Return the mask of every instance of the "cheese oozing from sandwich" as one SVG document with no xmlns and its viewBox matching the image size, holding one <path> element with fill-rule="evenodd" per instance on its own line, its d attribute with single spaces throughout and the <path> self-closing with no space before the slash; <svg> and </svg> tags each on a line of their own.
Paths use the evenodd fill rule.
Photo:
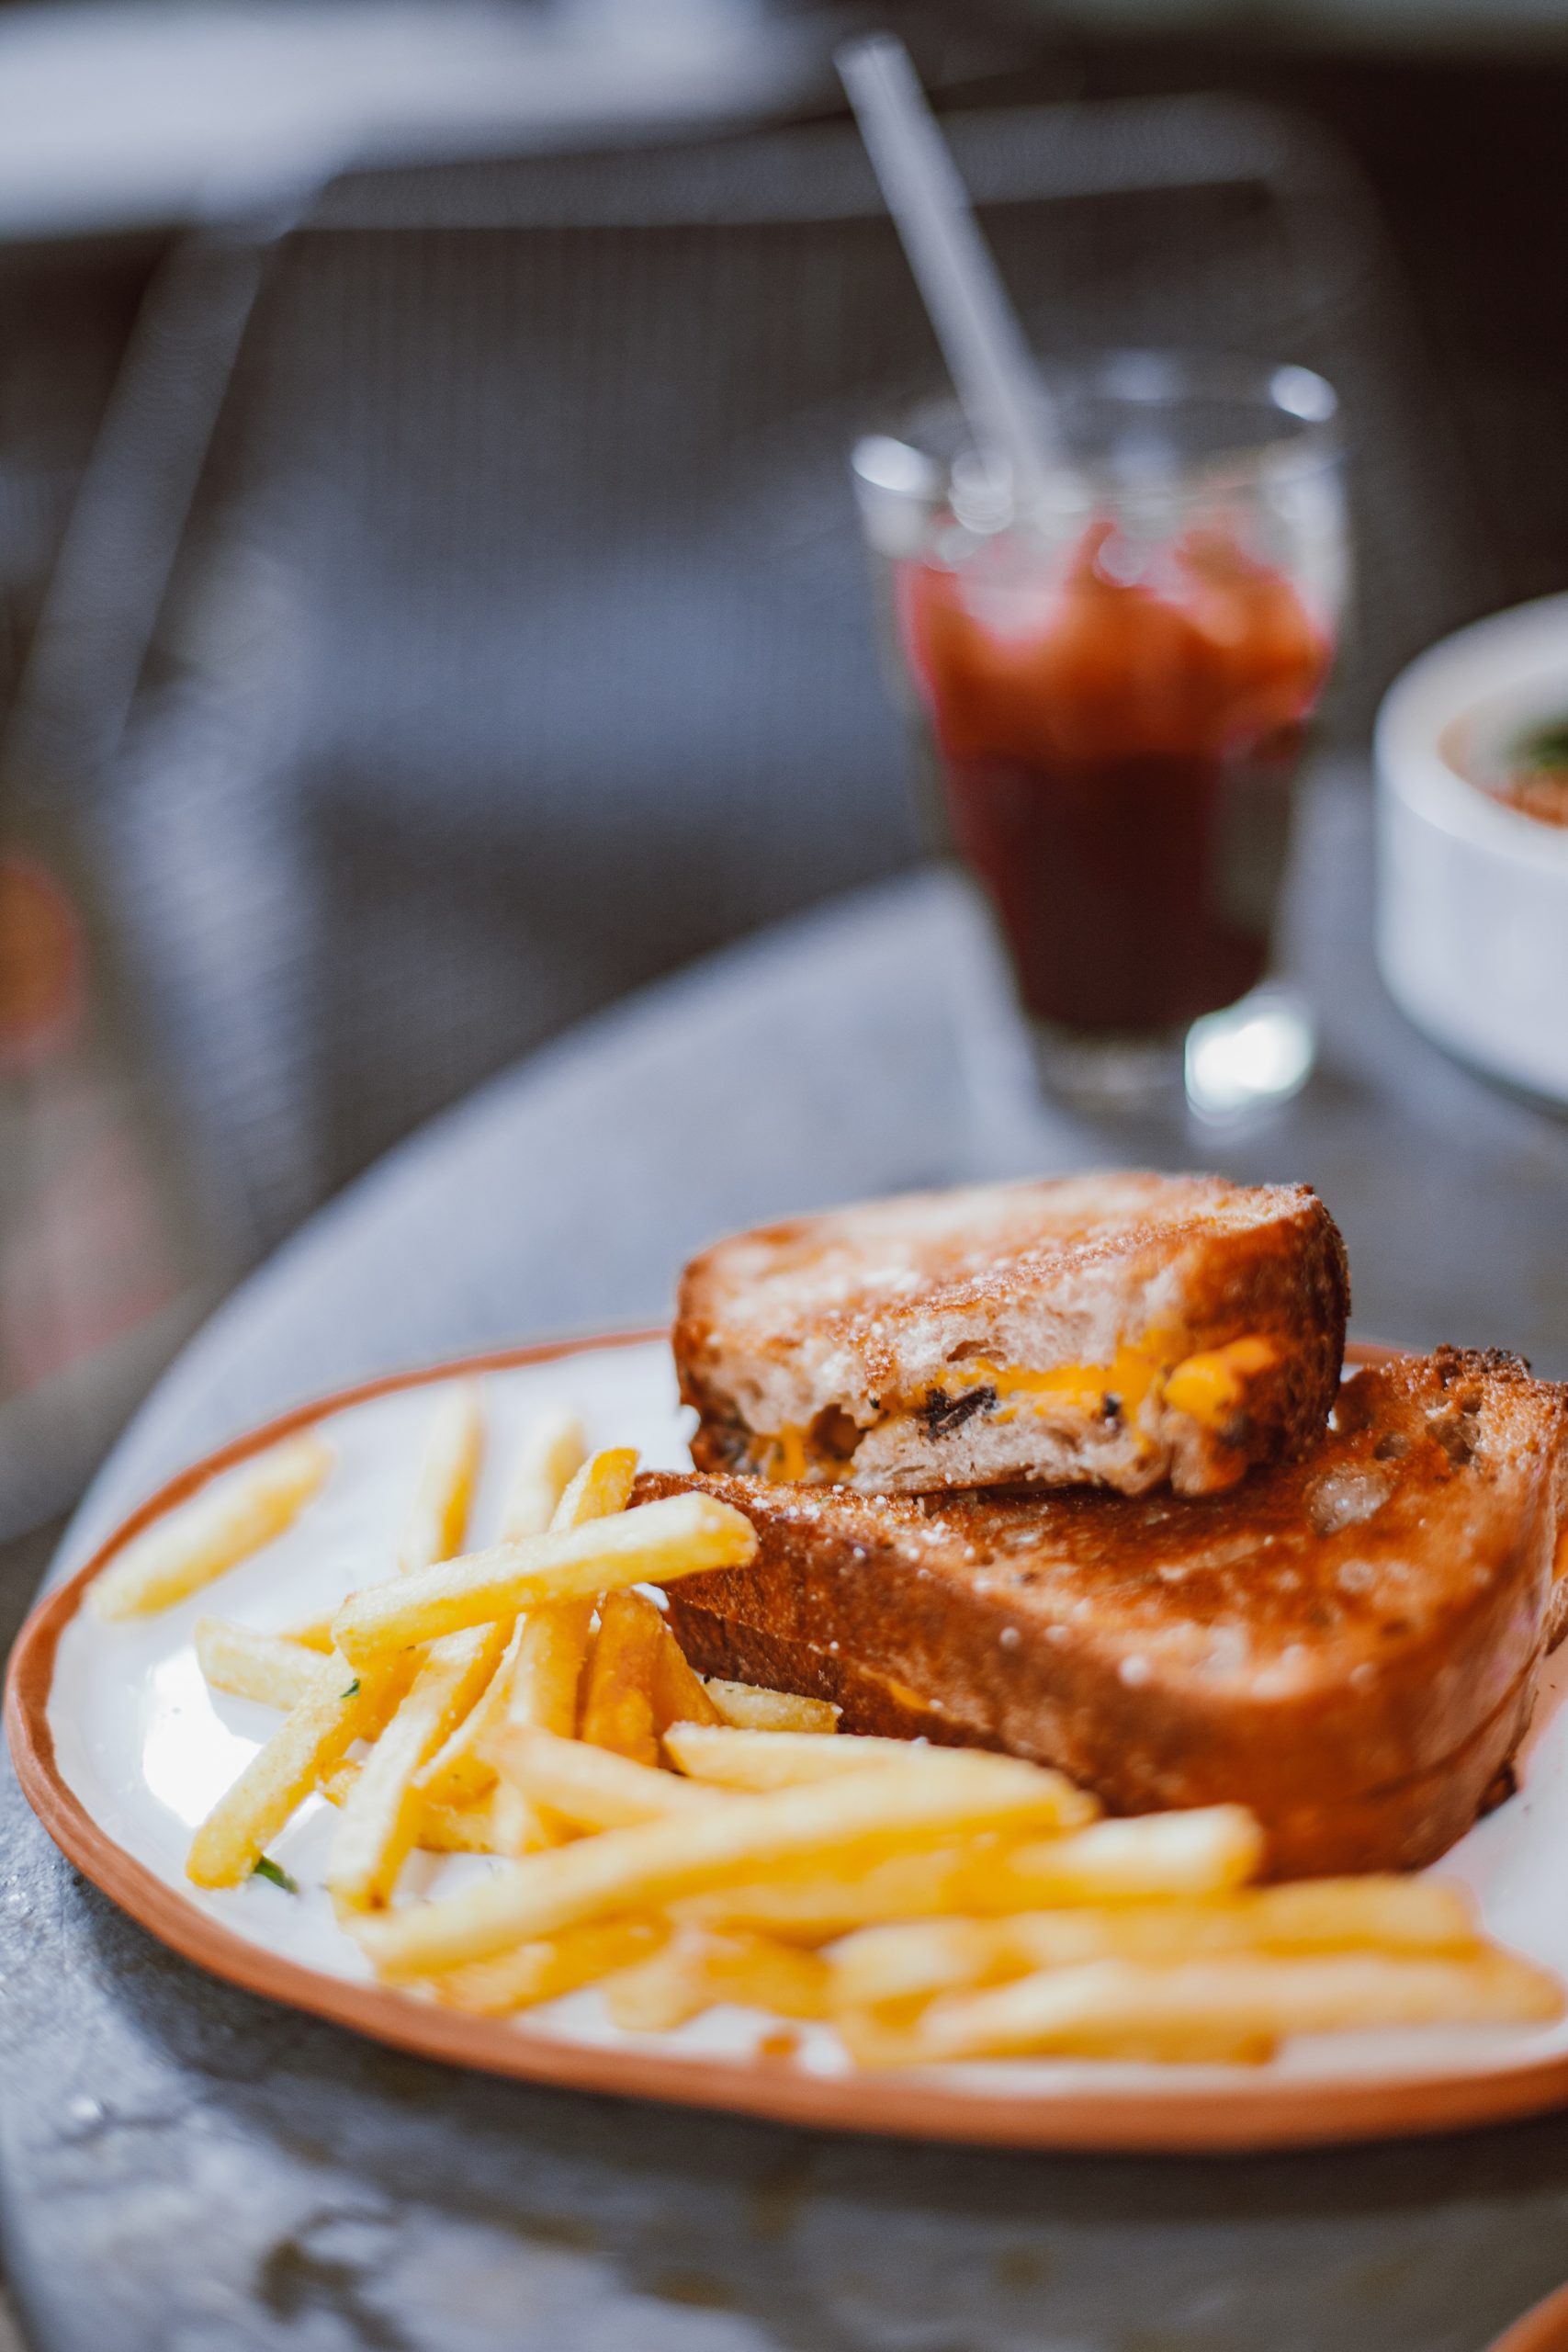
<svg viewBox="0 0 1568 2352">
<path fill-rule="evenodd" d="M 1179 1355 L 1180 1341 L 1169 1334 L 1153 1331 L 1120 1345 L 1110 1363 L 1059 1365 L 1042 1370 L 997 1363 L 980 1355 L 967 1357 L 914 1404 L 888 1406 L 865 1428 L 840 1413 L 833 1416 L 835 1445 L 823 1443 L 813 1429 L 795 1424 L 756 1434 L 752 1467 L 775 1484 L 831 1483 L 849 1476 L 856 1445 L 866 1428 L 922 1415 L 930 1425 L 969 1408 L 1007 1422 L 1023 1411 L 1043 1416 L 1066 1413 L 1134 1421 L 1150 1399 L 1211 1430 L 1221 1430 L 1244 1405 L 1247 1380 L 1271 1369 L 1280 1358 L 1275 1342 L 1258 1335 L 1244 1336 L 1218 1349 Z"/>
</svg>

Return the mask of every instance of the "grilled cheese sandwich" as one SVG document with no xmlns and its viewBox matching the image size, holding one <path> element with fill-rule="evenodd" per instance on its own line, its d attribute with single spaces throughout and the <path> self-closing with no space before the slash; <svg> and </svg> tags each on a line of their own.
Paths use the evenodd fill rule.
<svg viewBox="0 0 1568 2352">
<path fill-rule="evenodd" d="M 742 1470 L 783 1483 L 846 1484 L 864 1492 L 919 1492 L 953 1485 L 1100 1483 L 1134 1493 L 1168 1480 L 1183 1493 L 1213 1492 L 1237 1482 L 1251 1465 L 1308 1444 L 1324 1424 L 1337 1379 L 1348 1295 L 1343 1249 L 1331 1217 L 1305 1187 L 1238 1188 L 1215 1180 L 1120 1173 L 911 1196 L 775 1226 L 718 1244 L 692 1262 L 683 1279 L 673 1343 L 684 1396 L 701 1417 L 693 1455 L 701 1468 Z"/>
</svg>

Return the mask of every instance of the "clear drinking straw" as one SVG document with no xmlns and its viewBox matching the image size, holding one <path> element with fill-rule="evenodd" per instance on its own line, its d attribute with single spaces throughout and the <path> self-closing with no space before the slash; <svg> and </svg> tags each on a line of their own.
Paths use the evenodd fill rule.
<svg viewBox="0 0 1568 2352">
<path fill-rule="evenodd" d="M 886 32 L 848 43 L 834 57 L 886 200 L 943 352 L 971 432 L 987 469 L 1007 469 L 1015 510 L 1033 507 L 1045 486 L 1055 451 L 1052 420 L 1029 350 L 957 172 L 901 40 Z"/>
</svg>

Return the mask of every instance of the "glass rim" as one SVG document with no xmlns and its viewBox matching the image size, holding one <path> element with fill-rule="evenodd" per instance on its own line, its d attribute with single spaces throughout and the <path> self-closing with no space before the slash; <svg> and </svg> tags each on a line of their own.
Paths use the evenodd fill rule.
<svg viewBox="0 0 1568 2352">
<path fill-rule="evenodd" d="M 1342 460 L 1338 394 L 1325 377 L 1298 363 L 1151 347 L 1109 347 L 1071 356 L 1041 356 L 1037 362 L 1042 379 L 1153 413 L 1206 401 L 1253 411 L 1262 428 L 1203 454 L 1179 459 L 1161 486 L 1162 494 L 1178 499 L 1210 495 L 1219 482 L 1242 488 L 1251 479 L 1330 470 Z M 851 453 L 851 471 L 866 492 L 934 510 L 946 502 L 959 461 L 976 453 L 966 432 L 945 455 L 932 448 L 931 427 L 920 433 L 922 419 L 963 419 L 955 392 L 934 385 L 928 392 L 907 399 L 857 437 Z M 1054 468 L 1043 503 L 1067 512 L 1137 487 L 1094 461 L 1071 458 Z"/>
</svg>

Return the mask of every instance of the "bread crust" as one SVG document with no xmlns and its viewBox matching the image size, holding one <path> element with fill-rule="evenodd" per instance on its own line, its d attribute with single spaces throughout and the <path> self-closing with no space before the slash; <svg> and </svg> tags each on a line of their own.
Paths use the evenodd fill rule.
<svg viewBox="0 0 1568 2352">
<path fill-rule="evenodd" d="M 743 1468 L 874 1493 L 918 1493 L 960 1485 L 1096 1483 L 1134 1494 L 1168 1480 L 1184 1494 L 1221 1491 L 1258 1464 L 1303 1450 L 1322 1430 L 1338 1382 L 1349 1295 L 1344 1246 L 1331 1217 L 1309 1187 L 1235 1187 L 1220 1179 L 1119 1172 L 882 1201 L 735 1236 L 694 1258 L 682 1275 L 672 1341 L 682 1396 L 700 1415 L 693 1458 L 706 1471 Z M 1223 1380 L 1209 1410 L 1192 1408 L 1172 1374 L 1226 1351 Z"/>
<path fill-rule="evenodd" d="M 1568 1390 L 1533 1380 L 1517 1359 L 1446 1351 L 1360 1373 L 1347 1387 L 1333 1428 L 1309 1459 L 1258 1473 L 1237 1496 L 1190 1502 L 1081 1494 L 877 1499 L 734 1479 L 697 1480 L 750 1515 L 761 1539 L 752 1566 L 671 1588 L 671 1622 L 699 1668 L 838 1698 L 852 1727 L 893 1729 L 1002 1748 L 1062 1767 L 1121 1813 L 1242 1800 L 1259 1814 L 1278 1875 L 1414 1866 L 1434 1859 L 1475 1816 L 1525 1729 L 1538 1661 L 1562 1627 L 1555 1560 L 1568 1506 Z M 638 1490 L 651 1494 L 693 1482 L 653 1477 Z"/>
</svg>

